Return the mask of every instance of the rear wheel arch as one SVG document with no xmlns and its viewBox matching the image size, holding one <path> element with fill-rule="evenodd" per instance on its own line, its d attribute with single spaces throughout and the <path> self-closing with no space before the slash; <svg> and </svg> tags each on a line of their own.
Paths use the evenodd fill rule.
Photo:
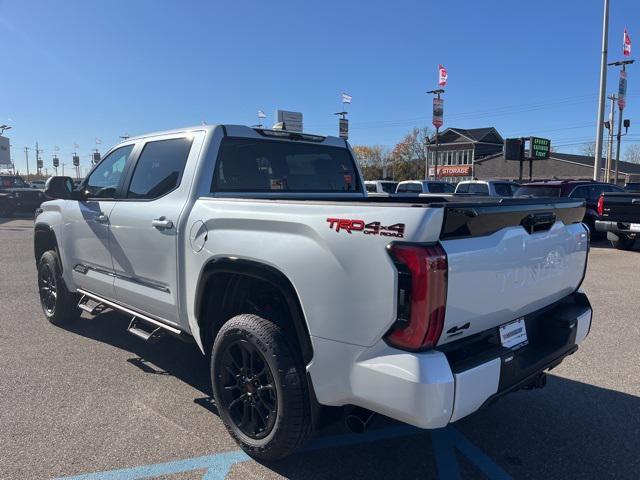
<svg viewBox="0 0 640 480">
<path fill-rule="evenodd" d="M 236 315 L 243 314 L 255 314 L 269 317 L 268 312 L 259 310 L 260 305 L 255 305 L 258 310 L 250 311 L 242 308 L 246 301 L 250 304 L 258 303 L 253 301 L 258 294 L 278 295 L 276 302 L 286 306 L 288 322 L 283 324 L 298 344 L 303 365 L 307 365 L 314 355 L 308 328 L 297 293 L 291 281 L 279 270 L 269 265 L 251 260 L 224 257 L 211 260 L 205 265 L 198 283 L 195 301 L 195 315 L 200 331 L 200 336 L 205 352 L 209 352 L 217 333 L 224 323 Z"/>
</svg>

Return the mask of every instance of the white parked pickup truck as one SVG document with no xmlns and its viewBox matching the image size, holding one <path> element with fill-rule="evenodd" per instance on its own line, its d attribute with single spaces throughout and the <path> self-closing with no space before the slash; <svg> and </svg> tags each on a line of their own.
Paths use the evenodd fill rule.
<svg viewBox="0 0 640 480">
<path fill-rule="evenodd" d="M 43 204 L 35 222 L 35 249 L 40 297 L 45 316 L 54 324 L 75 320 L 83 310 L 94 314 L 107 308 L 124 312 L 132 318 L 128 331 L 149 342 L 166 333 L 195 342 L 210 359 L 212 387 L 217 408 L 232 437 L 252 456 L 262 459 L 282 458 L 295 450 L 311 435 L 324 405 L 377 413 L 423 428 L 438 428 L 465 417 L 506 392 L 544 384 L 544 372 L 560 363 L 589 333 L 592 310 L 580 286 L 584 278 L 589 247 L 582 199 L 493 199 L 485 197 L 368 197 L 350 145 L 338 138 L 228 125 L 187 128 L 130 138 L 110 150 L 76 190 L 67 176 L 49 179 L 45 194 L 54 199 Z"/>
</svg>

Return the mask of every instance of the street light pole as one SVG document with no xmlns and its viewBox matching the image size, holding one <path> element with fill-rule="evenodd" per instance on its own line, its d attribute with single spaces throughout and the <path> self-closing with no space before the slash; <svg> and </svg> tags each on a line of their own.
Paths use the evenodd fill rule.
<svg viewBox="0 0 640 480">
<path fill-rule="evenodd" d="M 608 128 L 609 132 L 609 139 L 607 151 L 606 163 L 605 178 L 605 182 L 609 183 L 610 179 L 611 162 L 612 158 L 614 122 L 614 115 L 615 103 L 617 99 L 616 95 L 613 94 L 607 98 L 610 99 L 611 103 Z"/>
<path fill-rule="evenodd" d="M 608 38 L 609 2 L 609 0 L 604 0 L 603 26 L 602 29 L 602 41 L 599 94 L 597 120 L 594 159 L 593 179 L 597 181 L 599 178 L 601 165 L 602 151 L 603 129 L 606 89 L 606 72 L 607 60 Z"/>
<path fill-rule="evenodd" d="M 26 174 L 27 182 L 29 179 L 29 159 L 28 157 L 29 147 L 26 147 L 24 148 L 26 160 Z"/>
</svg>

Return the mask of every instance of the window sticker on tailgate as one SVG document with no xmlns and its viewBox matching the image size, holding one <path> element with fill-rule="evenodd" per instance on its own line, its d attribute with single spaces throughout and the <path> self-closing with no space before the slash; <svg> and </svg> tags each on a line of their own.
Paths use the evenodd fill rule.
<svg viewBox="0 0 640 480">
<path fill-rule="evenodd" d="M 387 226 L 383 226 L 380 221 L 376 221 L 367 223 L 363 220 L 357 219 L 326 218 L 329 225 L 329 228 L 338 232 L 344 231 L 350 234 L 354 232 L 361 232 L 366 235 L 375 235 L 399 238 L 404 238 L 405 227 L 405 223 L 398 223 Z"/>
</svg>

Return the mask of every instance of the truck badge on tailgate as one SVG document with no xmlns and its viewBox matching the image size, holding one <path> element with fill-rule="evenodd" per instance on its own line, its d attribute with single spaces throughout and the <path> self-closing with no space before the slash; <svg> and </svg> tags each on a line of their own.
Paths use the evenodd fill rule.
<svg viewBox="0 0 640 480">
<path fill-rule="evenodd" d="M 366 224 L 364 220 L 356 219 L 326 218 L 326 220 L 329 224 L 329 228 L 337 232 L 344 231 L 350 234 L 354 232 L 361 232 L 366 235 L 375 235 L 399 238 L 404 238 L 405 227 L 405 223 L 398 223 L 387 226 L 381 225 L 381 222 L 375 221 Z"/>
</svg>

